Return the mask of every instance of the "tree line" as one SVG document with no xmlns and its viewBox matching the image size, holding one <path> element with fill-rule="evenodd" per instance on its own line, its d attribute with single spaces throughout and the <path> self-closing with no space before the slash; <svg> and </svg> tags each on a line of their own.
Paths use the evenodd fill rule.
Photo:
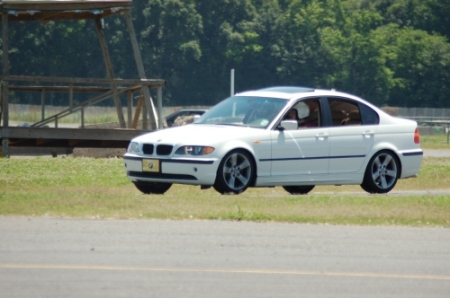
<svg viewBox="0 0 450 298">
<path fill-rule="evenodd" d="M 168 80 L 168 85 L 163 89 L 164 106 L 213 105 L 230 94 L 230 70 L 235 69 L 235 92 L 277 85 L 290 85 L 341 90 L 361 96 L 379 106 L 424 107 L 450 107 L 450 0 L 203 0 L 134 0 L 131 13 L 147 77 Z M 10 74 L 27 75 L 101 78 L 107 76 L 93 20 L 38 23 L 10 23 Z M 113 16 L 104 19 L 104 28 L 116 77 L 137 79 L 138 75 L 124 18 Z M 12 96 L 12 102 L 30 104 L 40 102 L 39 96 L 31 94 L 25 98 Z"/>
</svg>

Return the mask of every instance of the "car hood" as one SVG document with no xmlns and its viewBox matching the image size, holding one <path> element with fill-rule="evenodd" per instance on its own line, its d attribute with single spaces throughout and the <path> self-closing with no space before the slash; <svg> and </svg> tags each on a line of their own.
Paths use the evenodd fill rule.
<svg viewBox="0 0 450 298">
<path fill-rule="evenodd" d="M 260 129 L 248 127 L 224 125 L 189 124 L 189 125 L 182 126 L 155 131 L 134 138 L 133 141 L 142 143 L 146 143 L 177 144 L 184 144 L 188 143 L 194 145 L 199 145 L 215 143 L 231 139 L 245 138 L 248 137 L 260 138 L 264 135 L 269 135 L 265 129 Z"/>
</svg>

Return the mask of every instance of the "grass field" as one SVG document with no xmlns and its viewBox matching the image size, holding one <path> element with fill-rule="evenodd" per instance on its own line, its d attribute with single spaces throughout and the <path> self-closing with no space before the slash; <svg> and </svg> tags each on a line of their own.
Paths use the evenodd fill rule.
<svg viewBox="0 0 450 298">
<path fill-rule="evenodd" d="M 280 187 L 248 189 L 245 193 L 235 196 L 222 196 L 212 189 L 204 190 L 193 186 L 175 185 L 164 195 L 142 195 L 125 176 L 121 158 L 100 159 L 88 158 L 74 158 L 69 156 L 62 158 L 36 157 L 30 158 L 0 158 L 0 215 L 96 218 L 112 218 L 127 219 L 131 218 L 160 219 L 195 219 L 273 221 L 332 224 L 373 225 L 440 226 L 450 227 L 450 158 L 425 158 L 419 175 L 416 179 L 400 180 L 392 193 L 385 195 L 369 195 L 363 192 L 359 186 L 318 186 L 310 194 L 303 196 L 291 196 Z M 439 149 L 450 150 L 446 135 L 421 135 L 421 146 L 425 149 Z M 12 113 L 12 120 L 27 122 L 38 121 L 39 109 L 30 112 L 18 111 Z M 92 112 L 92 123 L 110 121 L 111 113 L 97 110 Z M 429 194 L 414 194 L 419 191 L 429 191 Z M 99 118 L 97 113 L 103 113 L 106 118 Z M 80 120 L 67 118 L 68 122 Z M 397 191 L 409 191 L 405 193 L 396 194 Z"/>
<path fill-rule="evenodd" d="M 441 149 L 450 150 L 450 145 L 448 142 L 447 136 L 442 134 L 440 135 L 422 135 L 420 136 L 421 142 L 421 147 L 424 149 Z"/>
<path fill-rule="evenodd" d="M 112 218 L 125 219 L 134 218 L 157 219 L 203 219 L 226 220 L 271 221 L 306 223 L 369 225 L 441 226 L 450 227 L 450 196 L 446 193 L 415 194 L 410 192 L 415 190 L 450 191 L 450 158 L 425 158 L 419 178 L 400 180 L 392 194 L 382 195 L 369 195 L 363 192 L 359 186 L 317 186 L 310 195 L 298 196 L 290 195 L 280 187 L 248 189 L 244 194 L 233 196 L 222 196 L 212 189 L 204 190 L 193 186 L 175 185 L 164 195 L 142 195 L 125 177 L 122 158 L 101 159 L 68 157 L 62 158 L 36 157 L 22 158 L 0 159 L 0 215 L 93 218 Z M 405 194 L 395 194 L 396 191 L 410 191 Z"/>
</svg>

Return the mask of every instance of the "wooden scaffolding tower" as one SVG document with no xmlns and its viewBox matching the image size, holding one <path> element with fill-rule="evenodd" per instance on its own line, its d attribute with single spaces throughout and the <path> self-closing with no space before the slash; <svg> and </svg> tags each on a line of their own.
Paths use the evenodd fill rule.
<svg viewBox="0 0 450 298">
<path fill-rule="evenodd" d="M 156 129 L 162 126 L 162 87 L 167 83 L 163 79 L 147 79 L 144 69 L 130 12 L 133 0 L 66 0 L 62 1 L 54 0 L 43 1 L 37 0 L 1 0 L 0 4 L 2 28 L 2 70 L 0 98 L 0 121 L 1 127 L 0 134 L 3 156 L 9 156 L 9 146 L 80 147 L 97 147 L 120 148 L 125 147 L 133 136 L 143 133 L 147 129 Z M 84 20 L 92 20 L 97 31 L 106 69 L 107 79 L 83 78 L 35 77 L 16 75 L 10 75 L 9 48 L 9 32 L 8 28 L 10 22 L 26 22 L 33 21 L 42 22 L 68 20 Z M 122 15 L 125 19 L 130 39 L 137 70 L 140 79 L 119 79 L 115 78 L 102 25 L 102 19 L 113 15 Z M 10 127 L 9 122 L 9 95 L 11 91 L 41 91 L 42 119 L 28 127 Z M 111 131 L 94 129 L 84 129 L 84 108 L 112 97 L 117 113 L 119 125 L 122 129 Z M 45 118 L 45 92 L 67 92 L 69 99 L 69 107 L 60 113 Z M 65 129 L 58 128 L 58 120 L 74 112 L 81 112 L 82 118 L 82 124 L 81 129 L 73 129 L 69 132 Z M 73 94 L 77 92 L 89 92 L 97 95 L 77 105 L 73 104 Z M 123 93 L 127 94 L 128 106 L 128 121 L 125 120 L 119 96 Z M 132 103 L 134 93 L 139 93 L 140 99 L 133 120 L 131 115 Z M 157 107 L 155 108 L 149 89 L 157 88 Z M 143 131 L 136 130 L 138 120 L 142 113 Z M 54 129 L 40 129 L 48 123 L 54 123 Z M 147 113 L 137 112 L 142 106 Z M 147 115 L 150 120 L 150 127 L 147 127 Z M 26 85 L 34 83 L 39 85 Z"/>
</svg>

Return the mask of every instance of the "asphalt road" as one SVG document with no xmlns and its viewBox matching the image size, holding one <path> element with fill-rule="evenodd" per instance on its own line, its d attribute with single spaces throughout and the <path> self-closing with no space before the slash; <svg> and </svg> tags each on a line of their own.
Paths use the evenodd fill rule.
<svg viewBox="0 0 450 298">
<path fill-rule="evenodd" d="M 10 217 L 0 217 L 0 297 L 235 297 L 450 297 L 450 230 L 441 228 L 377 227 L 342 226 L 216 221 L 106 220 Z"/>
<path fill-rule="evenodd" d="M 426 149 L 424 151 L 424 157 L 450 157 L 450 149 Z M 450 146 L 448 147 L 450 148 Z"/>
</svg>

